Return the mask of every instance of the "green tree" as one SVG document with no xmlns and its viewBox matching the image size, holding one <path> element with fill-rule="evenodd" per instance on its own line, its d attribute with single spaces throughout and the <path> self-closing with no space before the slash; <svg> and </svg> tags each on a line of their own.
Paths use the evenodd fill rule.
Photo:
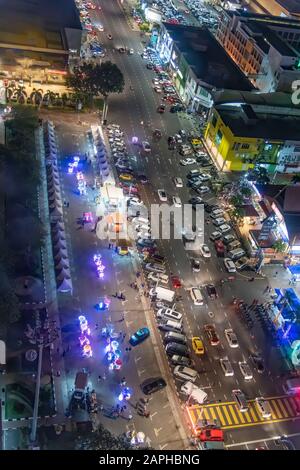
<svg viewBox="0 0 300 470">
<path fill-rule="evenodd" d="M 89 97 L 102 96 L 104 100 L 103 119 L 107 119 L 108 105 L 108 98 L 111 93 L 121 93 L 124 89 L 125 83 L 123 74 L 117 66 L 117 65 L 109 61 L 105 61 L 100 64 L 85 64 L 75 69 L 73 74 L 67 77 L 67 86 L 73 89 L 77 93 L 82 93 Z"/>
<path fill-rule="evenodd" d="M 229 201 L 232 206 L 237 207 L 243 205 L 243 197 L 241 195 L 237 194 L 233 196 L 232 196 Z"/>
<path fill-rule="evenodd" d="M 300 183 L 300 174 L 297 174 L 293 175 L 292 180 L 291 178 L 291 183 L 294 184 Z"/>
<path fill-rule="evenodd" d="M 276 240 L 272 247 L 275 251 L 279 253 L 283 253 L 287 251 L 288 247 L 288 244 L 281 239 L 277 240 Z"/>
<path fill-rule="evenodd" d="M 241 188 L 240 186 L 239 192 L 243 197 L 248 199 L 249 198 L 251 197 L 252 193 L 252 189 L 247 185 L 248 186 L 244 185 Z"/>
<path fill-rule="evenodd" d="M 147 22 L 143 22 L 140 26 L 140 30 L 143 32 L 149 32 L 150 30 L 150 24 Z"/>
<path fill-rule="evenodd" d="M 114 435 L 101 424 L 100 425 L 96 432 L 86 434 L 83 436 L 79 436 L 75 441 L 75 449 L 86 450 L 124 450 L 132 448 L 130 441 L 124 434 L 119 436 Z"/>
</svg>

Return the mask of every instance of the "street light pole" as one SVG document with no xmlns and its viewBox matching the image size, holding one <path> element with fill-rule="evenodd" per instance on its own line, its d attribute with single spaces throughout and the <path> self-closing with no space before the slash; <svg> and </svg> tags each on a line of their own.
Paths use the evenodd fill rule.
<svg viewBox="0 0 300 470">
<path fill-rule="evenodd" d="M 38 358 L 38 367 L 36 381 L 35 396 L 34 405 L 33 416 L 32 427 L 30 437 L 31 443 L 35 442 L 36 438 L 37 423 L 38 415 L 39 402 L 40 390 L 41 375 L 42 365 L 43 349 L 44 347 L 43 340 L 42 340 L 38 347 L 39 351 Z"/>
</svg>

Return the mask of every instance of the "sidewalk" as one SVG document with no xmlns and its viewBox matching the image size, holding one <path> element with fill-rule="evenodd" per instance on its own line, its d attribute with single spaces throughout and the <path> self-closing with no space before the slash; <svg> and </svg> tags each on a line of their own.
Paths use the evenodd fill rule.
<svg viewBox="0 0 300 470">
<path fill-rule="evenodd" d="M 297 282 L 295 286 L 288 283 L 292 277 L 288 269 L 285 269 L 282 265 L 274 264 L 268 264 L 262 267 L 262 272 L 266 277 L 269 282 L 269 284 L 273 289 L 278 288 L 280 289 L 293 288 L 296 293 L 300 299 L 300 282 Z"/>
</svg>

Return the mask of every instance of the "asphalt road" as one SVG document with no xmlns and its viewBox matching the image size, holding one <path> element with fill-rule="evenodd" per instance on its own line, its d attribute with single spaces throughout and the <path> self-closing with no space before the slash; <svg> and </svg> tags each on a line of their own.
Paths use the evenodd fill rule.
<svg viewBox="0 0 300 470">
<path fill-rule="evenodd" d="M 257 297 L 260 301 L 268 300 L 263 293 L 268 281 L 259 277 L 252 283 L 247 282 L 254 274 L 246 271 L 236 275 L 236 281 L 220 285 L 219 281 L 228 277 L 221 259 L 217 257 L 209 236 L 214 229 L 210 222 L 205 228 L 205 240 L 211 248 L 212 256 L 209 260 L 201 259 L 202 270 L 199 274 L 192 273 L 190 257 L 195 255 L 186 251 L 181 240 L 159 241 L 160 251 L 167 257 L 169 270 L 180 277 L 184 286 L 182 290 L 183 301 L 177 304 L 177 309 L 184 314 L 185 331 L 189 338 L 196 335 L 203 339 L 207 351 L 203 358 L 194 357 L 197 369 L 204 372 L 200 373 L 199 385 L 207 389 L 210 402 L 232 402 L 232 389 L 241 388 L 250 400 L 258 396 L 282 396 L 282 358 L 256 322 L 251 338 L 242 321 L 238 318 L 232 303 L 233 297 L 241 298 L 250 303 Z M 100 34 L 100 39 L 105 45 L 111 59 L 116 62 L 125 75 L 126 85 L 125 92 L 120 96 L 113 96 L 110 100 L 108 121 L 120 124 L 127 136 L 129 147 L 133 136 L 138 136 L 140 140 L 148 140 L 152 148 L 151 156 L 138 156 L 140 168 L 149 178 L 150 184 L 146 186 L 142 195 L 145 202 L 150 205 L 158 202 L 157 189 L 164 188 L 170 196 L 177 195 L 186 203 L 190 195 L 188 188 L 175 188 L 172 180 L 174 176 L 180 176 L 184 179 L 189 167 L 184 168 L 179 165 L 180 156 L 167 148 L 167 137 L 183 127 L 188 129 L 193 125 L 185 115 L 178 116 L 167 112 L 161 115 L 156 112 L 161 96 L 153 91 L 151 80 L 156 75 L 145 67 L 146 63 L 140 55 L 143 49 L 139 34 L 131 30 L 117 3 L 102 3 L 101 20 L 106 31 Z M 268 436 L 278 432 L 286 432 L 292 421 L 282 412 L 277 415 L 288 420 L 270 424 L 260 423 L 249 426 L 247 422 L 240 428 L 233 428 L 228 432 L 227 439 L 233 442 L 251 439 L 255 436 Z M 202 285 L 212 281 L 217 287 L 219 298 L 213 302 L 209 299 L 204 307 L 193 307 L 186 289 L 194 285 Z M 253 371 L 254 379 L 246 384 L 239 370 L 238 361 L 248 359 L 249 354 L 256 351 L 261 352 L 265 360 L 266 372 L 261 375 Z M 203 333 L 203 325 L 210 322 L 208 314 L 212 310 L 214 314 L 214 322 L 221 340 L 220 345 L 212 348 Z M 235 372 L 234 377 L 225 377 L 219 365 L 219 358 L 227 356 L 231 359 Z M 233 328 L 237 335 L 240 347 L 236 349 L 230 348 L 224 336 L 224 328 Z M 130 56 L 111 51 L 112 44 L 115 48 L 121 46 L 134 49 L 135 54 Z M 157 128 L 163 132 L 163 139 L 157 143 L 152 140 L 152 131 Z M 213 195 L 208 195 L 205 200 L 215 202 Z M 106 39 L 106 33 L 112 34 L 113 41 Z M 134 91 L 129 91 L 129 86 L 133 87 Z M 136 149 L 132 147 L 132 153 L 136 153 Z"/>
<path fill-rule="evenodd" d="M 179 383 L 174 382 L 164 351 L 160 335 L 156 327 L 153 314 L 147 300 L 129 287 L 139 267 L 137 258 L 121 258 L 108 248 L 108 244 L 97 239 L 88 226 L 80 230 L 75 221 L 84 211 L 95 210 L 93 190 L 89 189 L 87 197 L 79 197 L 76 193 L 76 177 L 67 174 L 67 165 L 72 155 L 86 152 L 87 148 L 83 130 L 69 119 L 63 120 L 60 115 L 56 124 L 61 153 L 60 168 L 63 193 L 70 206 L 65 212 L 74 288 L 74 298 L 60 297 L 64 347 L 70 346 L 72 350 L 65 355 L 65 367 L 70 398 L 72 392 L 76 371 L 83 367 L 90 369 L 89 386 L 96 389 L 99 400 L 106 410 L 116 405 L 122 376 L 126 376 L 127 383 L 133 389 L 133 396 L 122 419 L 99 418 L 108 428 L 115 432 L 131 429 L 141 430 L 146 434 L 148 444 L 158 449 L 182 449 L 187 447 L 182 426 L 186 423 L 187 416 L 182 410 L 177 396 Z M 277 350 L 273 350 L 257 326 L 252 339 L 235 313 L 231 303 L 233 296 L 242 298 L 251 303 L 253 299 L 262 297 L 266 281 L 260 279 L 252 283 L 247 280 L 252 274 L 237 275 L 237 281 L 216 286 L 220 297 L 213 302 L 207 299 L 205 306 L 195 308 L 191 303 L 187 287 L 213 282 L 217 285 L 219 280 L 228 276 L 208 239 L 212 229 L 211 223 L 205 227 L 205 239 L 211 247 L 212 256 L 210 260 L 201 259 L 202 271 L 198 274 L 192 273 L 190 258 L 193 254 L 186 251 L 181 240 L 162 240 L 158 242 L 161 253 L 167 257 L 169 270 L 181 278 L 184 288 L 180 290 L 183 300 L 177 304 L 177 309 L 184 314 L 184 326 L 187 337 L 200 336 L 204 341 L 206 352 L 203 358 L 194 357 L 196 370 L 201 371 L 198 384 L 206 389 L 211 403 L 232 401 L 231 392 L 233 388 L 242 388 L 250 399 L 259 395 L 272 396 L 283 395 L 278 375 L 281 365 Z M 161 99 L 153 90 L 151 84 L 154 73 L 146 69 L 145 64 L 140 54 L 143 49 L 139 34 L 131 30 L 117 2 L 100 2 L 103 10 L 91 12 L 91 17 L 97 20 L 98 14 L 105 29 L 99 36 L 101 42 L 107 48 L 108 58 L 117 63 L 124 74 L 126 82 L 124 93 L 110 97 L 108 121 L 120 124 L 126 135 L 130 147 L 132 135 L 151 143 L 152 153 L 146 157 L 136 153 L 136 148 L 131 147 L 132 152 L 137 155 L 139 169 L 149 177 L 150 183 L 143 188 L 142 196 L 147 205 L 158 202 L 157 189 L 164 188 L 170 196 L 178 194 L 185 203 L 190 196 L 187 188 L 176 189 L 171 179 L 175 176 L 181 176 L 184 180 L 187 169 L 179 166 L 179 155 L 167 149 L 167 137 L 182 128 L 191 129 L 195 124 L 186 115 L 178 116 L 167 112 L 162 116 L 155 111 Z M 226 444 L 235 444 L 285 434 L 298 423 L 288 420 L 269 424 L 246 425 L 239 427 L 231 426 L 226 433 Z M 100 328 L 109 322 L 114 325 L 114 329 L 127 335 L 121 346 L 124 363 L 121 371 L 107 374 L 104 359 L 104 341 L 99 334 Z M 137 415 L 133 406 L 141 394 L 139 386 L 144 379 L 163 374 L 170 386 L 152 396 L 149 404 L 150 418 L 146 419 Z M 238 361 L 257 349 L 265 355 L 266 373 L 261 376 L 254 372 L 254 380 L 246 385 L 238 368 Z M 93 358 L 83 360 L 77 347 L 78 337 L 76 317 L 83 312 L 89 320 L 92 330 Z M 130 351 L 126 351 L 128 337 L 137 329 L 146 325 L 150 328 L 152 338 Z M 203 327 L 209 320 L 209 311 L 214 313 L 214 322 L 221 340 L 219 347 L 211 347 L 203 333 Z M 106 267 L 104 281 L 97 279 L 92 260 L 93 254 L 100 249 Z M 236 372 L 234 377 L 224 377 L 219 364 L 219 357 L 229 356 Z M 238 336 L 240 347 L 234 350 L 229 347 L 224 336 L 225 327 L 232 327 Z M 104 294 L 112 300 L 108 313 L 97 312 L 93 307 Z M 83 170 L 89 183 L 93 185 L 94 175 L 92 166 L 84 164 Z M 121 46 L 135 49 L 134 55 L 120 54 L 111 50 Z M 158 142 L 152 142 L 152 131 L 157 128 L 161 129 L 164 137 Z M 122 302 L 109 296 L 120 289 L 126 296 L 126 301 Z M 107 40 L 107 33 L 112 34 L 113 40 Z M 204 199 L 215 201 L 210 195 Z M 133 420 L 127 420 L 132 412 Z"/>
</svg>

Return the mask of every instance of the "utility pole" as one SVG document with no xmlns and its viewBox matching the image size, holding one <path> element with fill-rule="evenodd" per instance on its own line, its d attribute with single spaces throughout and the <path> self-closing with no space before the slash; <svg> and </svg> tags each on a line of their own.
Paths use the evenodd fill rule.
<svg viewBox="0 0 300 470">
<path fill-rule="evenodd" d="M 41 379 L 42 367 L 43 352 L 44 348 L 51 346 L 58 337 L 58 330 L 54 326 L 49 326 L 48 320 L 44 320 L 44 324 L 41 323 L 39 311 L 36 311 L 36 326 L 33 330 L 29 325 L 28 330 L 25 334 L 28 338 L 31 344 L 37 345 L 38 349 L 38 363 L 36 381 L 35 394 L 33 415 L 31 432 L 30 436 L 30 440 L 33 446 L 36 440 L 36 436 L 38 415 L 39 406 L 40 388 Z"/>
</svg>

